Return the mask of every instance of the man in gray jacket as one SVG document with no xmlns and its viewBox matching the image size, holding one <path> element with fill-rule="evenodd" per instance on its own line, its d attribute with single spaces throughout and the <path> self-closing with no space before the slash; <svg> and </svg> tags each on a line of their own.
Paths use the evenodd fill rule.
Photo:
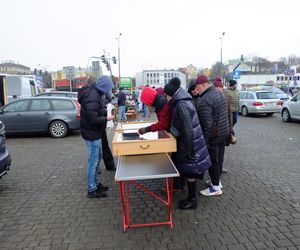
<svg viewBox="0 0 300 250">
<path fill-rule="evenodd" d="M 196 89 L 199 94 L 199 101 L 197 109 L 197 112 L 209 152 L 210 158 L 211 158 L 212 166 L 209 170 L 209 174 L 211 179 L 212 185 L 208 188 L 204 190 L 200 191 L 200 194 L 206 196 L 211 196 L 220 195 L 223 193 L 221 189 L 222 187 L 220 184 L 221 169 L 220 164 L 223 160 L 225 148 L 225 141 L 229 134 L 229 127 L 228 112 L 227 101 L 224 95 L 216 90 L 214 86 L 208 83 L 208 78 L 204 75 L 202 75 L 197 78 L 196 83 Z"/>
</svg>

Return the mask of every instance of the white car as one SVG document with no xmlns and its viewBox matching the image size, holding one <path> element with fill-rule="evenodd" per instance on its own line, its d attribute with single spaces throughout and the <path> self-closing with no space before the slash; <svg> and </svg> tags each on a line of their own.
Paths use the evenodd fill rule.
<svg viewBox="0 0 300 250">
<path fill-rule="evenodd" d="M 240 100 L 239 101 L 239 106 L 240 104 L 239 110 L 243 117 L 244 116 L 248 116 L 248 114 L 266 114 L 267 116 L 271 116 L 275 113 L 278 112 L 279 114 L 282 103 L 282 102 L 276 95 L 271 92 L 263 91 L 240 91 L 239 96 Z"/>
<path fill-rule="evenodd" d="M 298 94 L 293 97 L 289 100 L 284 103 L 281 109 L 281 115 L 282 119 L 284 122 L 288 122 L 292 120 L 300 120 L 300 91 Z"/>
</svg>

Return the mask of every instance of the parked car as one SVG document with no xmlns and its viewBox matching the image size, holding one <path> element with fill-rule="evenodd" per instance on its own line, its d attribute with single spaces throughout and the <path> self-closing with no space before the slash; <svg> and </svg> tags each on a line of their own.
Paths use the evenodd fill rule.
<svg viewBox="0 0 300 250">
<path fill-rule="evenodd" d="M 29 133 L 36 132 L 49 132 L 54 138 L 61 138 L 67 135 L 69 131 L 80 129 L 80 106 L 77 100 L 71 98 L 61 97 L 33 97 L 31 98 L 25 98 L 8 104 L 0 108 L 0 119 L 5 125 L 7 134 Z"/>
<path fill-rule="evenodd" d="M 0 180 L 6 173 L 7 175 L 7 171 L 8 171 L 11 164 L 11 158 L 6 146 L 5 130 L 5 126 L 0 120 Z"/>
<path fill-rule="evenodd" d="M 280 112 L 280 107 L 281 109 L 282 102 L 276 95 L 271 92 L 263 91 L 240 91 L 239 98 L 240 96 L 240 106 L 239 110 L 242 115 L 242 116 L 246 116 L 249 114 L 266 114 L 267 116 L 271 116 L 276 112 Z"/>
<path fill-rule="evenodd" d="M 288 122 L 294 120 L 300 120 L 300 91 L 299 93 L 289 100 L 284 103 L 281 109 L 281 115 L 282 119 L 284 122 Z"/>
<path fill-rule="evenodd" d="M 62 91 L 54 91 L 52 92 L 47 92 L 41 93 L 36 95 L 36 97 L 43 96 L 49 96 L 66 97 L 78 99 L 78 92 L 74 92 Z"/>
<path fill-rule="evenodd" d="M 289 95 L 283 92 L 283 91 L 276 87 L 272 86 L 261 86 L 261 90 L 268 91 L 274 93 L 280 100 L 285 101 L 289 99 Z"/>
</svg>

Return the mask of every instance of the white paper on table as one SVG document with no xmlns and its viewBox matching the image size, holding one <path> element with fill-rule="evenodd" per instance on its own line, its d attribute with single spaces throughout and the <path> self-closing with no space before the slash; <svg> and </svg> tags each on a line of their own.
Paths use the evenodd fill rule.
<svg viewBox="0 0 300 250">
<path fill-rule="evenodd" d="M 140 137 L 146 140 L 153 140 L 158 139 L 158 132 L 149 132 L 147 133 L 146 133 L 142 135 L 140 135 Z"/>
<path fill-rule="evenodd" d="M 153 124 L 153 122 L 151 123 L 146 123 L 132 124 L 128 123 L 130 124 L 123 124 L 121 125 L 123 130 L 132 130 L 136 129 L 137 130 L 144 127 L 147 127 Z"/>
</svg>

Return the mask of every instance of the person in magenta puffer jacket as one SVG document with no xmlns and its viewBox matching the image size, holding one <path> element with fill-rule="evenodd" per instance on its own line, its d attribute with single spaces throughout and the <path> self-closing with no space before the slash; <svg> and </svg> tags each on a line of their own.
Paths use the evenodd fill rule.
<svg viewBox="0 0 300 250">
<path fill-rule="evenodd" d="M 170 107 L 167 102 L 167 100 L 164 96 L 160 94 L 154 89 L 150 87 L 146 87 L 142 90 L 141 97 L 141 101 L 146 105 L 154 107 L 157 115 L 158 122 L 150 126 L 139 129 L 139 134 L 144 134 L 150 132 L 154 132 L 158 131 L 163 130 L 169 131 L 170 127 L 171 119 L 171 112 Z"/>
</svg>

